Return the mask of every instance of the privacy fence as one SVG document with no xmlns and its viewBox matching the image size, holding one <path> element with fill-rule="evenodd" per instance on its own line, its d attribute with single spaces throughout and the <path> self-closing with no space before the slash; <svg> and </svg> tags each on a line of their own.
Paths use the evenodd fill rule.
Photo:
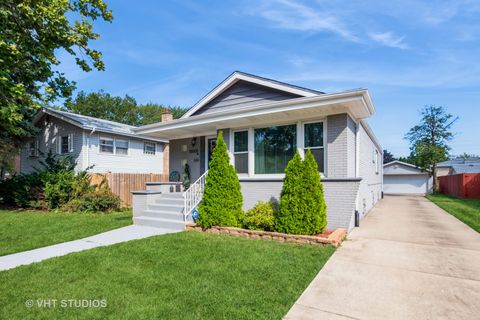
<svg viewBox="0 0 480 320">
<path fill-rule="evenodd" d="M 443 176 L 439 177 L 440 188 L 440 192 L 446 194 L 458 197 L 465 198 L 480 198 L 480 174 L 458 174 L 454 175 Z"/>
<path fill-rule="evenodd" d="M 92 173 L 91 178 L 92 184 L 100 184 L 105 179 L 106 182 L 111 191 L 120 197 L 123 207 L 131 207 L 132 201 L 131 191 L 146 190 L 145 182 L 163 182 L 168 181 L 168 175 L 158 174 L 144 174 L 122 173 L 104 173 L 106 174 Z"/>
</svg>

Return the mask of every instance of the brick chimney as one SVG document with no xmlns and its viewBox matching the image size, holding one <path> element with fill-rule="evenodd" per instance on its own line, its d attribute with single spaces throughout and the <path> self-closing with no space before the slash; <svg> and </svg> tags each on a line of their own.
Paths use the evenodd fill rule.
<svg viewBox="0 0 480 320">
<path fill-rule="evenodd" d="M 168 108 L 164 108 L 164 109 L 161 115 L 161 122 L 165 122 L 173 120 L 173 115 L 169 110 Z"/>
</svg>

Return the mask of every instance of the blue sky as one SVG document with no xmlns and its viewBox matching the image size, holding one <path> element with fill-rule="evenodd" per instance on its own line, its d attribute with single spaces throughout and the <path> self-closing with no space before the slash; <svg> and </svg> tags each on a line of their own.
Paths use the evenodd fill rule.
<svg viewBox="0 0 480 320">
<path fill-rule="evenodd" d="M 408 143 L 402 137 L 418 120 L 421 107 L 427 104 L 445 105 L 449 112 L 460 117 L 454 126 L 455 137 L 452 143 L 452 154 L 465 152 L 480 154 L 480 136 L 478 128 L 480 115 L 480 1 L 459 0 L 453 1 L 412 1 L 408 0 L 370 1 L 308 1 L 298 2 L 290 0 L 228 1 L 146 1 L 106 0 L 115 15 L 113 23 L 96 22 L 95 29 L 102 37 L 92 45 L 103 52 L 106 71 L 83 73 L 74 64 L 72 59 L 62 54 L 60 69 L 77 82 L 78 90 L 95 91 L 102 89 L 114 95 L 131 95 L 141 103 L 154 102 L 169 105 L 191 106 L 235 69 L 327 92 L 331 92 L 360 87 L 369 89 L 377 109 L 377 114 L 369 120 L 384 148 L 399 156 L 408 154 Z"/>
</svg>

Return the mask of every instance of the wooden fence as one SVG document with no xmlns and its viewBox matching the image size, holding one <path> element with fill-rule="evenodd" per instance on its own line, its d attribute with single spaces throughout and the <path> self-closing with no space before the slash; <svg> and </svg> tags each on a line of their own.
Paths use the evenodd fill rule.
<svg viewBox="0 0 480 320">
<path fill-rule="evenodd" d="M 451 175 L 443 176 L 439 177 L 440 187 L 440 192 L 446 194 L 458 197 L 465 198 L 480 198 L 480 174 L 457 174 L 455 175 Z"/>
<path fill-rule="evenodd" d="M 145 182 L 161 182 L 168 181 L 168 176 L 161 174 L 144 174 L 122 173 L 107 173 L 103 174 L 95 173 L 91 173 L 91 183 L 98 185 L 105 179 L 108 186 L 113 193 L 119 196 L 123 207 L 131 207 L 132 199 L 131 191 L 144 190 L 146 189 Z"/>
</svg>

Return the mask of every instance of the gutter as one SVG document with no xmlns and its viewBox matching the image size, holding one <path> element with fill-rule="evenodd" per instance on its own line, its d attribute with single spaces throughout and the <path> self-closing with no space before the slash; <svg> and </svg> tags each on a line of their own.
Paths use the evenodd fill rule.
<svg viewBox="0 0 480 320">
<path fill-rule="evenodd" d="M 272 108 L 279 108 L 274 111 L 277 112 L 285 111 L 281 108 L 295 107 L 300 109 L 319 106 L 319 103 L 323 102 L 327 104 L 347 102 L 361 99 L 368 113 L 372 115 L 374 111 L 373 106 L 369 106 L 368 92 L 366 89 L 358 90 L 331 94 L 327 94 L 310 97 L 293 99 L 277 102 L 263 104 L 253 107 L 249 106 L 232 110 L 228 112 L 224 111 L 218 111 L 191 117 L 178 119 L 164 123 L 157 123 L 140 127 L 133 129 L 134 132 L 149 133 L 163 130 L 180 128 L 197 124 L 206 124 L 228 119 L 242 118 L 247 115 L 254 116 L 256 112 L 273 112 Z"/>
</svg>

